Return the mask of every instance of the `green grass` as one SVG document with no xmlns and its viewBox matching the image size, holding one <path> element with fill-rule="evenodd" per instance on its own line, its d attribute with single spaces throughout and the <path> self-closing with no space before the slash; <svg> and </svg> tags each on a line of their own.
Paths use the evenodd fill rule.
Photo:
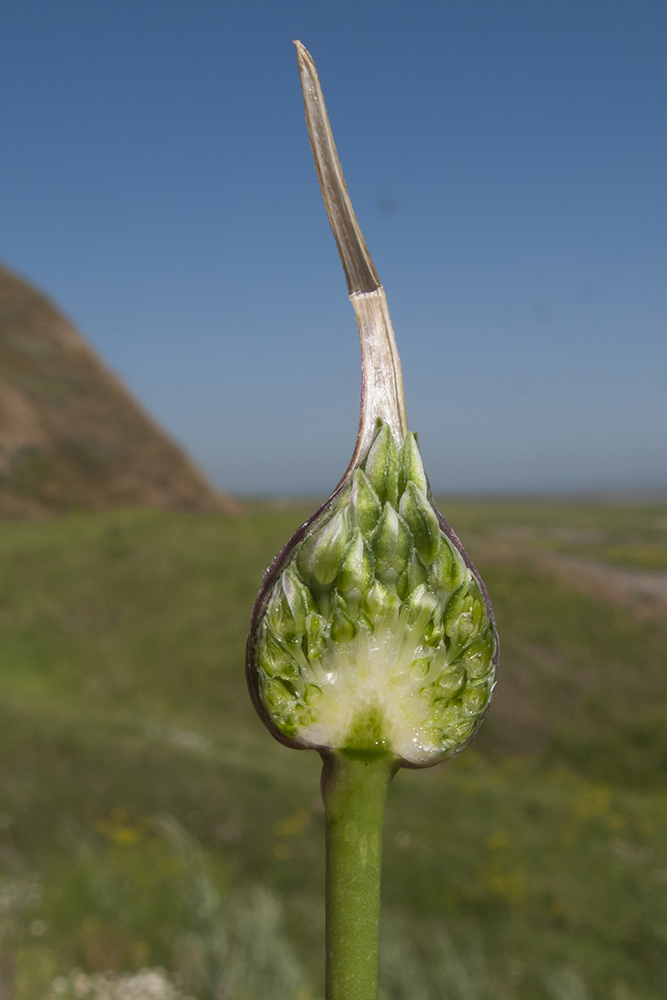
<svg viewBox="0 0 667 1000">
<path fill-rule="evenodd" d="M 0 980 L 15 959 L 19 1000 L 40 1000 L 50 980 L 77 965 L 90 971 L 163 964 L 202 1000 L 213 994 L 217 965 L 231 964 L 238 940 L 251 956 L 252 919 L 289 939 L 306 977 L 301 996 L 320 997 L 323 951 L 323 820 L 318 798 L 319 758 L 275 745 L 253 713 L 244 684 L 244 649 L 250 611 L 264 568 L 311 508 L 254 504 L 244 518 L 135 512 L 71 516 L 44 523 L 0 523 L 0 912 Z M 386 825 L 384 900 L 388 940 L 407 957 L 384 981 L 390 1000 L 464 996 L 446 985 L 425 994 L 398 981 L 407 968 L 436 969 L 446 927 L 463 957 L 480 942 L 486 957 L 487 995 L 499 1000 L 549 1000 L 548 977 L 562 965 L 579 972 L 592 1000 L 657 1000 L 667 995 L 667 632 L 659 622 L 641 623 L 620 607 L 607 607 L 559 582 L 538 565 L 545 551 L 565 551 L 604 560 L 605 546 L 663 551 L 667 505 L 456 502 L 442 508 L 478 557 L 497 612 L 503 651 L 497 699 L 474 746 L 446 766 L 423 772 L 400 772 L 391 790 Z M 499 539 L 516 547 L 500 558 L 494 546 Z M 285 985 L 295 981 L 289 963 L 279 972 Z M 213 940 L 226 939 L 224 957 Z M 278 898 L 284 918 L 270 909 Z M 246 959 L 257 970 L 263 957 Z"/>
</svg>

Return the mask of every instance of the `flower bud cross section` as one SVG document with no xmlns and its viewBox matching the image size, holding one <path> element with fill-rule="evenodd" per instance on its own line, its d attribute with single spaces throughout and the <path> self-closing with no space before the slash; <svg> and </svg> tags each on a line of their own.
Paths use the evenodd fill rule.
<svg viewBox="0 0 667 1000">
<path fill-rule="evenodd" d="M 407 767 L 432 765 L 463 748 L 472 737 L 489 704 L 495 680 L 495 636 L 485 600 L 475 575 L 439 524 L 414 434 L 408 434 L 399 450 L 387 424 L 380 422 L 368 453 L 344 487 L 309 526 L 266 595 L 255 636 L 251 682 L 266 719 L 289 746 L 338 751 L 365 760 L 389 753 Z"/>
</svg>

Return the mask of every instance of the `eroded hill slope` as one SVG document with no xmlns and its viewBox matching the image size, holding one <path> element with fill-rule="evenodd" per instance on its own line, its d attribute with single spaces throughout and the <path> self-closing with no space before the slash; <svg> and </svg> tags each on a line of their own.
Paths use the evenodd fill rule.
<svg viewBox="0 0 667 1000">
<path fill-rule="evenodd" d="M 122 507 L 146 507 L 179 511 L 233 510 L 233 500 L 217 493 L 179 447 L 165 435 L 102 362 L 80 334 L 45 296 L 5 268 L 0 267 L 0 516 L 33 517 L 78 508 L 100 510 Z"/>
</svg>

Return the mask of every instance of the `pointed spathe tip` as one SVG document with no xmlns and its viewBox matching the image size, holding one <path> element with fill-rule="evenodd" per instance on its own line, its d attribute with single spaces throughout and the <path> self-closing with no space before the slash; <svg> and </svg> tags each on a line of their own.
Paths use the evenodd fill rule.
<svg viewBox="0 0 667 1000">
<path fill-rule="evenodd" d="M 313 80 L 317 86 L 317 73 L 313 58 L 301 41 L 294 39 L 293 42 L 297 52 L 297 60 L 300 74 L 303 84 L 308 78 L 308 84 L 313 87 Z"/>
<path fill-rule="evenodd" d="M 315 64 L 310 54 L 300 41 L 294 39 L 303 94 L 306 120 L 320 188 L 344 269 L 350 295 L 375 291 L 380 288 L 381 284 L 352 207 L 333 137 Z"/>
</svg>

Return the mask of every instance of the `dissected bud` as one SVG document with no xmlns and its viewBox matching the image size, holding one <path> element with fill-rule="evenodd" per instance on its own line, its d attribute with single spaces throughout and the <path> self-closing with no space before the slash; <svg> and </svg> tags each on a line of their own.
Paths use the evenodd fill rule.
<svg viewBox="0 0 667 1000">
<path fill-rule="evenodd" d="M 452 538 L 443 528 L 423 486 L 427 485 L 414 439 L 408 436 L 400 450 L 389 445 L 387 424 L 380 426 L 369 454 L 375 463 L 369 474 L 369 459 L 364 463 L 365 481 L 354 476 L 290 551 L 284 567 L 264 596 L 265 613 L 260 614 L 253 651 L 252 669 L 262 708 L 282 737 L 296 746 L 364 751 L 382 733 L 381 747 L 412 766 L 430 764 L 458 749 L 468 740 L 488 706 L 493 687 L 495 643 L 491 619 L 479 583 Z M 368 511 L 380 509 L 368 496 L 378 491 L 395 490 L 393 505 L 387 498 L 371 535 L 362 533 L 360 521 L 369 529 Z M 410 478 L 392 473 L 388 466 L 409 470 Z M 321 587 L 327 586 L 327 602 L 321 602 Z M 363 719 L 373 721 L 365 733 Z"/>
</svg>

